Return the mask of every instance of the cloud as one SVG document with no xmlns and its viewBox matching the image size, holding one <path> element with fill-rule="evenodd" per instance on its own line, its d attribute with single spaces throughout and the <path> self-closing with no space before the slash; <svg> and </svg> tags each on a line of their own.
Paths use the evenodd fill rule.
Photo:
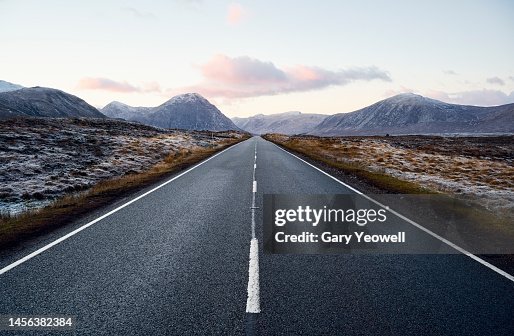
<svg viewBox="0 0 514 336">
<path fill-rule="evenodd" d="M 485 89 L 454 92 L 447 92 L 436 90 L 419 91 L 414 89 L 402 86 L 398 89 L 385 91 L 384 97 L 389 97 L 403 93 L 416 93 L 421 95 L 427 97 L 445 102 L 464 105 L 487 106 L 493 106 L 514 103 L 514 91 L 508 94 L 498 90 L 491 90 Z"/>
<path fill-rule="evenodd" d="M 491 77 L 486 79 L 487 83 L 492 84 L 501 85 L 505 85 L 505 81 L 498 77 Z"/>
<path fill-rule="evenodd" d="M 247 13 L 243 6 L 237 3 L 233 3 L 228 6 L 226 20 L 229 25 L 236 25 L 240 24 L 247 15 Z"/>
<path fill-rule="evenodd" d="M 514 81 L 514 76 L 509 76 L 509 79 L 512 81 Z"/>
<path fill-rule="evenodd" d="M 135 17 L 139 19 L 156 19 L 156 17 L 153 13 L 141 11 L 135 8 L 131 7 L 123 7 L 122 10 L 123 11 L 130 14 Z"/>
<path fill-rule="evenodd" d="M 160 86 L 157 82 L 145 82 L 140 89 L 140 91 L 145 92 L 161 92 L 162 90 Z"/>
<path fill-rule="evenodd" d="M 443 73 L 447 75 L 458 75 L 458 73 L 457 73 L 453 70 L 443 70 Z"/>
<path fill-rule="evenodd" d="M 408 87 L 402 86 L 401 85 L 399 89 L 390 89 L 385 92 L 383 96 L 386 98 L 388 98 L 399 94 L 406 93 L 416 93 L 417 91 Z"/>
<path fill-rule="evenodd" d="M 493 90 L 484 89 L 480 90 L 474 90 L 449 93 L 438 91 L 430 91 L 426 92 L 426 96 L 446 102 L 451 103 L 467 105 L 488 106 L 502 105 L 505 104 L 514 103 L 514 91 L 508 94 L 498 90 Z"/>
<path fill-rule="evenodd" d="M 203 82 L 197 85 L 174 89 L 170 93 L 189 91 L 198 92 L 210 97 L 239 98 L 273 95 L 284 93 L 309 91 L 321 89 L 331 86 L 343 86 L 359 80 L 368 81 L 375 80 L 392 81 L 388 73 L 376 67 L 370 67 L 352 68 L 334 71 L 312 66 L 300 65 L 282 68 L 277 67 L 271 62 L 267 62 L 245 56 L 233 58 L 223 55 L 216 55 L 205 64 L 198 66 L 204 78 Z"/>
<path fill-rule="evenodd" d="M 198 10 L 203 6 L 204 0 L 172 0 L 176 3 L 181 7 L 184 9 L 197 10 Z"/>
<path fill-rule="evenodd" d="M 125 81 L 121 82 L 116 81 L 106 78 L 95 78 L 87 77 L 79 80 L 77 87 L 78 89 L 97 90 L 103 90 L 108 91 L 125 93 L 136 92 L 160 92 L 161 89 L 158 83 L 154 82 L 146 83 L 141 87 L 136 86 L 132 85 Z"/>
<path fill-rule="evenodd" d="M 265 62 L 245 56 L 234 58 L 230 58 L 224 55 L 216 55 L 205 64 L 199 67 L 204 77 L 209 80 L 233 84 L 254 84 L 261 83 L 278 82 L 286 80 L 287 76 L 285 72 L 279 69 L 272 62 Z"/>
</svg>

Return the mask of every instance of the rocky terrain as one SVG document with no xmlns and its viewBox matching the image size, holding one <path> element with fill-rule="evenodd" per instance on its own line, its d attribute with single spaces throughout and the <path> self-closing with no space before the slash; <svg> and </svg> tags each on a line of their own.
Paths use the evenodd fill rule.
<svg viewBox="0 0 514 336">
<path fill-rule="evenodd" d="M 327 115 L 317 114 L 309 114 L 296 111 L 266 115 L 260 114 L 246 118 L 232 118 L 232 121 L 240 128 L 253 134 L 277 133 L 290 135 L 306 133 L 310 131 L 328 116 Z"/>
<path fill-rule="evenodd" d="M 457 195 L 462 198 L 476 200 L 490 210 L 503 214 L 514 213 L 514 136 L 482 137 L 452 137 L 418 136 L 362 137 L 340 137 L 324 138 L 308 136 L 298 137 L 290 137 L 282 135 L 272 135 L 273 141 L 307 153 L 314 153 L 319 157 L 337 163 L 343 163 L 348 167 L 367 170 L 395 177 L 401 180 L 414 182 L 427 189 Z"/>
<path fill-rule="evenodd" d="M 194 150 L 198 148 L 215 148 L 229 138 L 242 138 L 242 133 L 226 132 L 211 133 L 174 131 L 161 129 L 135 123 L 111 119 L 67 118 L 19 118 L 8 120 L 0 120 L 0 203 L 0 213 L 11 214 L 42 206 L 63 195 L 86 190 L 100 181 L 144 171 L 164 160 L 172 160 L 177 154 Z"/>
<path fill-rule="evenodd" d="M 336 114 L 328 117 L 310 131 L 309 134 L 324 136 L 362 135 L 411 134 L 441 134 L 468 133 L 472 134 L 481 133 L 514 133 L 514 103 L 500 106 L 484 107 L 450 104 L 410 93 L 405 93 L 386 99 L 354 112 Z"/>
<path fill-rule="evenodd" d="M 156 107 L 133 107 L 117 102 L 113 102 L 107 105 L 101 110 L 105 115 L 115 118 L 121 118 L 131 121 L 137 121 L 141 123 L 158 127 L 176 129 L 203 130 L 217 131 L 230 130 L 240 130 L 237 126 L 217 108 L 206 99 L 200 95 L 195 93 L 189 93 L 176 96 Z"/>
</svg>

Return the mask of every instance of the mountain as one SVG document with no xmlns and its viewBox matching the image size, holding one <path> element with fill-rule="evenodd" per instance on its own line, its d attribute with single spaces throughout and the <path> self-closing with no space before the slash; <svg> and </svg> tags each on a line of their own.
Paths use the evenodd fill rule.
<svg viewBox="0 0 514 336">
<path fill-rule="evenodd" d="M 0 92 L 7 92 L 21 89 L 23 86 L 16 84 L 11 83 L 6 81 L 0 80 Z"/>
<path fill-rule="evenodd" d="M 327 136 L 348 135 L 412 134 L 465 133 L 492 133 L 496 132 L 509 133 L 514 132 L 514 104 L 489 107 L 484 107 L 450 104 L 411 93 L 397 95 L 353 112 L 336 114 L 328 117 L 313 129 L 308 134 Z"/>
<path fill-rule="evenodd" d="M 110 103 L 100 110 L 109 117 L 121 118 L 163 128 L 187 129 L 192 130 L 210 130 L 214 131 L 231 130 L 238 130 L 239 128 L 217 108 L 206 99 L 197 93 L 189 93 L 176 96 L 159 106 L 155 107 L 133 107 L 117 102 Z"/>
<path fill-rule="evenodd" d="M 100 110 L 102 113 L 112 118 L 119 118 L 128 120 L 139 121 L 143 120 L 147 113 L 151 111 L 152 108 L 146 107 L 134 107 L 121 103 L 122 102 L 113 101 Z"/>
<path fill-rule="evenodd" d="M 19 116 L 46 117 L 80 117 L 105 118 L 105 116 L 92 106 L 87 103 L 83 100 L 75 96 L 56 89 L 40 87 L 34 87 L 32 88 L 24 88 L 13 91 L 0 93 L 0 119 L 4 119 Z"/>
<path fill-rule="evenodd" d="M 289 112 L 267 115 L 260 114 L 246 118 L 232 118 L 232 121 L 240 128 L 254 134 L 276 133 L 287 134 L 298 134 L 305 133 L 311 130 L 328 116 L 324 115 L 318 114 L 307 114 L 296 111 Z"/>
</svg>

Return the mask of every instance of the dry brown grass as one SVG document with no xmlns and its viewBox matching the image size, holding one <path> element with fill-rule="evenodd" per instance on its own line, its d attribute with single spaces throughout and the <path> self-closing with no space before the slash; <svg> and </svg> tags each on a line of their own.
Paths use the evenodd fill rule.
<svg viewBox="0 0 514 336">
<path fill-rule="evenodd" d="M 116 178 L 100 182 L 86 191 L 76 194 L 62 197 L 47 207 L 27 212 L 17 216 L 0 216 L 0 249 L 6 249 L 24 242 L 29 239 L 67 224 L 76 220 L 80 217 L 109 204 L 121 197 L 147 187 L 164 178 L 178 171 L 194 164 L 212 155 L 217 152 L 245 139 L 226 138 L 216 147 L 197 147 L 192 150 L 184 149 L 168 156 L 163 160 L 144 172 L 129 174 Z"/>
<path fill-rule="evenodd" d="M 350 137 L 328 138 L 269 134 L 264 136 L 269 140 L 331 166 L 358 177 L 372 185 L 393 193 L 440 193 L 453 195 L 463 199 L 476 200 L 490 211 L 494 211 L 503 214 L 511 212 L 514 208 L 514 156 L 509 149 L 513 149 L 512 137 L 470 138 L 452 138 L 421 136 L 397 137 Z"/>
<path fill-rule="evenodd" d="M 417 184 L 409 181 L 405 181 L 384 173 L 383 169 L 370 170 L 365 162 L 357 159 L 362 155 L 363 148 L 358 146 L 362 143 L 357 139 L 351 139 L 342 143 L 340 139 L 326 138 L 300 138 L 288 137 L 280 135 L 270 134 L 263 137 L 284 147 L 302 154 L 348 173 L 356 176 L 376 187 L 390 192 L 410 194 L 429 193 L 435 193 Z M 377 162 L 385 162 L 384 157 L 380 157 L 381 160 Z"/>
</svg>

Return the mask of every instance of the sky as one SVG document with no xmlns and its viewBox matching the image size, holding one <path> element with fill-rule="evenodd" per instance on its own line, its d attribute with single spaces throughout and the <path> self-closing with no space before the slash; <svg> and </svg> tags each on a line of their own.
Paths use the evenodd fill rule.
<svg viewBox="0 0 514 336">
<path fill-rule="evenodd" d="M 26 86 L 43 86 L 57 88 L 78 96 L 97 107 L 102 107 L 112 101 L 118 101 L 134 106 L 157 106 L 177 94 L 195 92 L 201 93 L 229 117 L 297 111 L 327 114 L 353 111 L 402 92 L 412 92 L 451 103 L 490 106 L 514 102 L 514 2 L 509 0 L 397 1 L 336 1 L 280 0 L 272 1 L 174 0 L 152 1 L 0 0 L 0 79 Z"/>
</svg>

